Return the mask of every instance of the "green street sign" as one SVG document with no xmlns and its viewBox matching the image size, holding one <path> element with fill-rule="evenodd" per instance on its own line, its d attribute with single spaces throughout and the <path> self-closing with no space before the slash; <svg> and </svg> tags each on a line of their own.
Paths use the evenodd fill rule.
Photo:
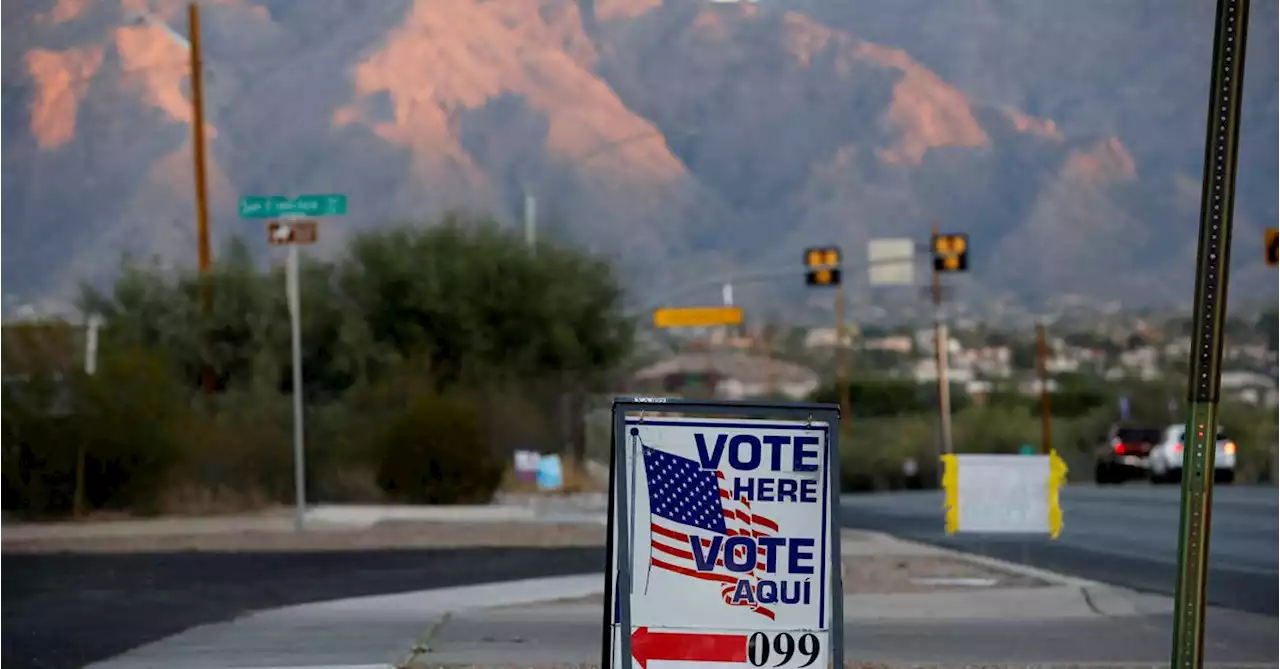
<svg viewBox="0 0 1280 669">
<path fill-rule="evenodd" d="M 301 196 L 291 199 L 281 195 L 263 196 L 249 196 L 241 198 L 239 205 L 240 218 L 253 219 L 267 219 L 290 215 L 321 216 L 339 216 L 347 214 L 347 196 L 343 194 L 314 194 Z"/>
</svg>

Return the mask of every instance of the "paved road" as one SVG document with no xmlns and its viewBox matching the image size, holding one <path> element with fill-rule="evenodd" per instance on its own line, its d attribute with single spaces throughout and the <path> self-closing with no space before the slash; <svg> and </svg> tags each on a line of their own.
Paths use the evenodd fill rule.
<svg viewBox="0 0 1280 669">
<path fill-rule="evenodd" d="M 842 498 L 842 522 L 847 526 L 882 531 L 905 538 L 915 539 L 1148 592 L 1172 596 L 1175 581 L 1180 489 L 1141 483 L 1116 487 L 1073 486 L 1063 491 L 1064 529 L 1059 539 L 946 536 L 943 531 L 942 497 L 940 492 L 905 492 L 874 495 L 847 495 Z M 1275 487 L 1219 486 L 1214 490 L 1208 599 L 1214 605 L 1273 616 L 1277 615 L 1276 593 L 1280 585 L 1277 572 L 1280 508 Z"/>
<path fill-rule="evenodd" d="M 544 576 L 596 572 L 603 562 L 603 548 L 410 550 L 374 552 L 105 554 L 5 555 L 0 560 L 4 667 L 80 667 L 198 625 L 226 620 L 248 611 L 322 600 Z"/>
</svg>

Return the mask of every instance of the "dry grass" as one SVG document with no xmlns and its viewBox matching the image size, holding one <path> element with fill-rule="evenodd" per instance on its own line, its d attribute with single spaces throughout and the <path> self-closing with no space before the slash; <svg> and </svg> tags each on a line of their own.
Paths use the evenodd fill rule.
<svg viewBox="0 0 1280 669">
<path fill-rule="evenodd" d="M 260 510 L 271 506 L 272 502 L 266 494 L 257 490 L 244 491 L 223 485 L 205 486 L 189 483 L 179 483 L 167 487 L 160 497 L 159 504 L 160 514 L 166 516 L 210 516 Z"/>
<path fill-rule="evenodd" d="M 523 480 L 517 477 L 514 467 L 508 467 L 504 474 L 499 488 L 500 492 L 524 494 L 537 494 L 550 496 L 579 493 L 604 492 L 604 488 L 592 477 L 583 465 L 570 458 L 562 458 L 563 476 L 563 488 L 558 491 L 541 491 L 534 480 Z"/>
<path fill-rule="evenodd" d="M 3 553 L 90 552 L 94 553 L 203 551 L 216 552 L 328 551 L 483 547 L 587 547 L 604 546 L 605 530 L 604 525 L 579 523 L 463 522 L 383 522 L 368 528 L 348 529 L 317 529 L 300 532 L 292 531 L 288 516 L 266 518 L 259 529 L 183 533 L 179 531 L 153 535 L 44 537 L 16 539 L 7 536 L 3 543 Z"/>
</svg>

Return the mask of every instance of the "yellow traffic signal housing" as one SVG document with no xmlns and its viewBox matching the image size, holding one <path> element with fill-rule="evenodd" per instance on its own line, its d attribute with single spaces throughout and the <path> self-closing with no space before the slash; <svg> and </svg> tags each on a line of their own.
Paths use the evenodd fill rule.
<svg viewBox="0 0 1280 669">
<path fill-rule="evenodd" d="M 841 282 L 841 253 L 839 247 L 814 247 L 805 249 L 806 285 L 813 286 L 838 286 Z"/>
<path fill-rule="evenodd" d="M 1266 262 L 1268 266 L 1275 267 L 1280 266 L 1280 251 L 1277 246 L 1280 235 L 1280 229 L 1274 227 L 1270 227 L 1265 230 L 1264 243 Z"/>
<path fill-rule="evenodd" d="M 951 234 L 942 234 L 934 236 L 932 247 L 934 269 L 938 272 L 963 272 L 968 270 L 968 235 L 963 233 L 955 233 Z"/>
</svg>

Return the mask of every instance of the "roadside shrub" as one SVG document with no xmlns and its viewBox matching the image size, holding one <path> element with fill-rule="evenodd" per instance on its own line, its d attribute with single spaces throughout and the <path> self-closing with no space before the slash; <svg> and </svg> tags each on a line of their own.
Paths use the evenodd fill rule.
<svg viewBox="0 0 1280 669">
<path fill-rule="evenodd" d="M 1280 440 L 1277 427 L 1277 409 L 1255 406 L 1240 402 L 1227 401 L 1220 404 L 1219 423 L 1238 446 L 1236 472 L 1237 480 L 1243 483 L 1272 482 L 1277 445 Z"/>
<path fill-rule="evenodd" d="M 182 465 L 169 482 L 170 486 L 180 489 L 197 500 L 208 499 L 210 508 L 238 509 L 266 502 L 286 502 L 293 498 L 292 408 L 289 396 L 267 387 L 258 386 L 230 391 L 217 397 L 191 417 L 182 446 L 184 454 Z M 193 511 L 198 509 L 171 508 L 172 511 Z M 180 500 L 174 498 L 174 503 L 181 507 Z"/>
<path fill-rule="evenodd" d="M 128 509 L 146 513 L 156 511 L 162 484 L 181 459 L 181 440 L 191 414 L 188 399 L 190 395 L 175 379 L 166 357 L 157 352 L 135 349 L 104 356 L 99 373 L 91 377 L 79 377 L 83 382 L 83 390 L 77 393 L 80 409 L 77 421 L 86 452 L 86 500 L 91 508 Z"/>
<path fill-rule="evenodd" d="M 853 418 L 842 432 L 840 446 L 841 484 L 842 490 L 858 492 L 902 488 L 908 484 L 902 466 L 908 458 L 914 458 L 918 468 L 917 479 L 928 485 L 936 478 L 937 464 L 936 441 L 936 422 L 927 413 L 888 418 L 864 419 Z"/>
<path fill-rule="evenodd" d="M 956 453 L 1017 453 L 1023 444 L 1039 445 L 1041 440 L 1041 426 L 1039 418 L 1026 409 L 1013 407 L 973 406 L 954 414 L 952 419 L 953 443 Z"/>
<path fill-rule="evenodd" d="M 33 378 L 22 384 L 5 384 L 3 395 L 2 443 L 3 447 L 3 506 L 6 511 L 15 511 L 34 517 L 69 511 L 73 502 L 77 450 L 73 419 L 63 413 L 64 384 L 46 376 Z"/>
<path fill-rule="evenodd" d="M 189 414 L 184 391 L 176 384 L 164 358 L 151 352 L 133 349 L 104 356 L 94 377 L 80 373 L 60 378 L 41 376 L 7 388 L 4 397 L 4 507 L 37 516 L 71 512 L 75 497 L 77 461 L 84 457 L 84 510 L 106 509 L 148 512 L 156 510 L 163 482 L 181 458 L 179 436 Z"/>
<path fill-rule="evenodd" d="M 391 499 L 407 503 L 449 504 L 488 503 L 502 480 L 503 464 L 488 447 L 481 414 L 474 405 L 458 394 L 430 394 L 418 397 L 399 415 L 392 420 L 378 439 L 377 447 L 380 457 L 376 481 Z"/>
</svg>

